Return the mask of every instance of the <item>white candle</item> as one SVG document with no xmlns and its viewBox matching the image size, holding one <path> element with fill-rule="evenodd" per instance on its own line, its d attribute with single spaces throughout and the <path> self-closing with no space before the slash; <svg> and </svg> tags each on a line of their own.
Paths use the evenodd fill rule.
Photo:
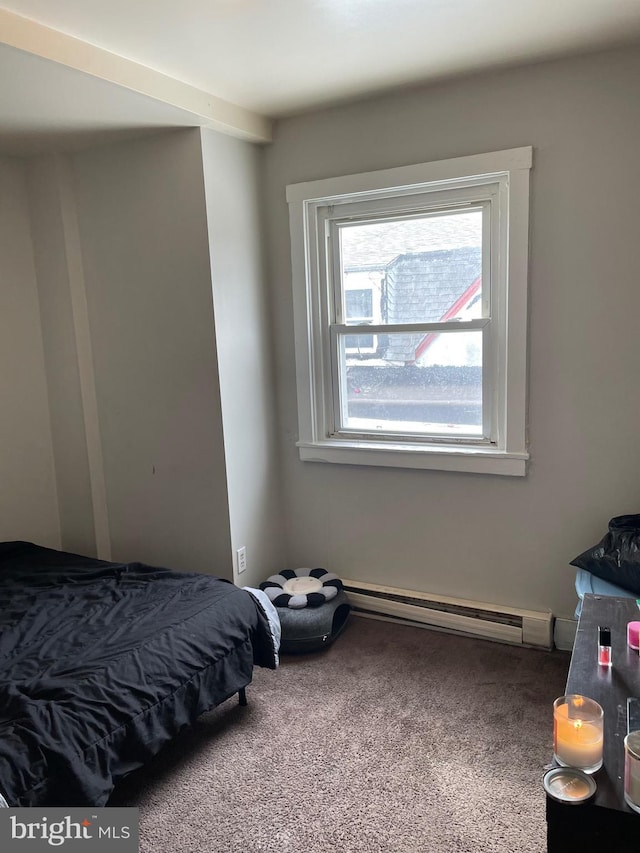
<svg viewBox="0 0 640 853">
<path fill-rule="evenodd" d="M 602 718 L 594 720 L 585 706 L 584 712 L 585 720 L 580 715 L 580 701 L 573 703 L 571 716 L 569 716 L 569 703 L 559 704 L 554 711 L 554 751 L 556 759 L 560 764 L 583 769 L 598 769 L 602 762 L 603 750 L 603 731 Z"/>
<path fill-rule="evenodd" d="M 625 792 L 634 803 L 640 807 L 640 762 L 629 757 L 625 782 Z"/>
<path fill-rule="evenodd" d="M 630 807 L 636 811 L 640 812 L 640 759 L 639 755 L 640 741 L 640 732 L 635 731 L 626 737 L 624 742 L 625 750 L 625 769 L 624 790 L 625 800 Z"/>
</svg>

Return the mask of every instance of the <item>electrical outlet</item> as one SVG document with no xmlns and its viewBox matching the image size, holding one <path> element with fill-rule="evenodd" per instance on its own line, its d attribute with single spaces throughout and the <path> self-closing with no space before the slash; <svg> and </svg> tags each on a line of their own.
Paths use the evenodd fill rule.
<svg viewBox="0 0 640 853">
<path fill-rule="evenodd" d="M 238 574 L 243 573 L 247 567 L 247 563 L 246 546 L 243 546 L 237 549 L 237 570 Z"/>
</svg>

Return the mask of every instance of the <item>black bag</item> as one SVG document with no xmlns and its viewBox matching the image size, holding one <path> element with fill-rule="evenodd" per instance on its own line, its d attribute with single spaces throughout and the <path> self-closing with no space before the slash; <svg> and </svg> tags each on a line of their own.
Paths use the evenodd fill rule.
<svg viewBox="0 0 640 853">
<path fill-rule="evenodd" d="M 640 596 L 640 513 L 615 517 L 609 521 L 608 531 L 599 543 L 573 559 L 570 564 L 585 570 L 602 579 L 628 590 L 635 595 Z"/>
</svg>

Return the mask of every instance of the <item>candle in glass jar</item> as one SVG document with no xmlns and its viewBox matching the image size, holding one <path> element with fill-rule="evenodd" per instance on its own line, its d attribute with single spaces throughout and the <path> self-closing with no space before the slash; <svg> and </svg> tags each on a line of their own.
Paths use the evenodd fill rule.
<svg viewBox="0 0 640 853">
<path fill-rule="evenodd" d="M 627 804 L 636 812 L 640 812 L 640 731 L 633 731 L 626 736 L 624 740 L 625 760 L 624 797 Z"/>
<path fill-rule="evenodd" d="M 594 772 L 602 766 L 603 748 L 603 717 L 602 708 L 593 700 L 577 695 L 559 698 L 554 704 L 554 755 L 559 764 L 582 769 L 588 772 Z"/>
</svg>

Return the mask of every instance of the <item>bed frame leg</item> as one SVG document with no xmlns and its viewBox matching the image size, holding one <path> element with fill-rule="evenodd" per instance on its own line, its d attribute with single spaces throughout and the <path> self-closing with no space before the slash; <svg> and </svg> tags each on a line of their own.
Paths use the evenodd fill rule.
<svg viewBox="0 0 640 853">
<path fill-rule="evenodd" d="M 247 706 L 246 687 L 245 689 L 244 687 L 239 690 L 238 694 L 239 700 L 239 705 L 242 706 Z"/>
</svg>

